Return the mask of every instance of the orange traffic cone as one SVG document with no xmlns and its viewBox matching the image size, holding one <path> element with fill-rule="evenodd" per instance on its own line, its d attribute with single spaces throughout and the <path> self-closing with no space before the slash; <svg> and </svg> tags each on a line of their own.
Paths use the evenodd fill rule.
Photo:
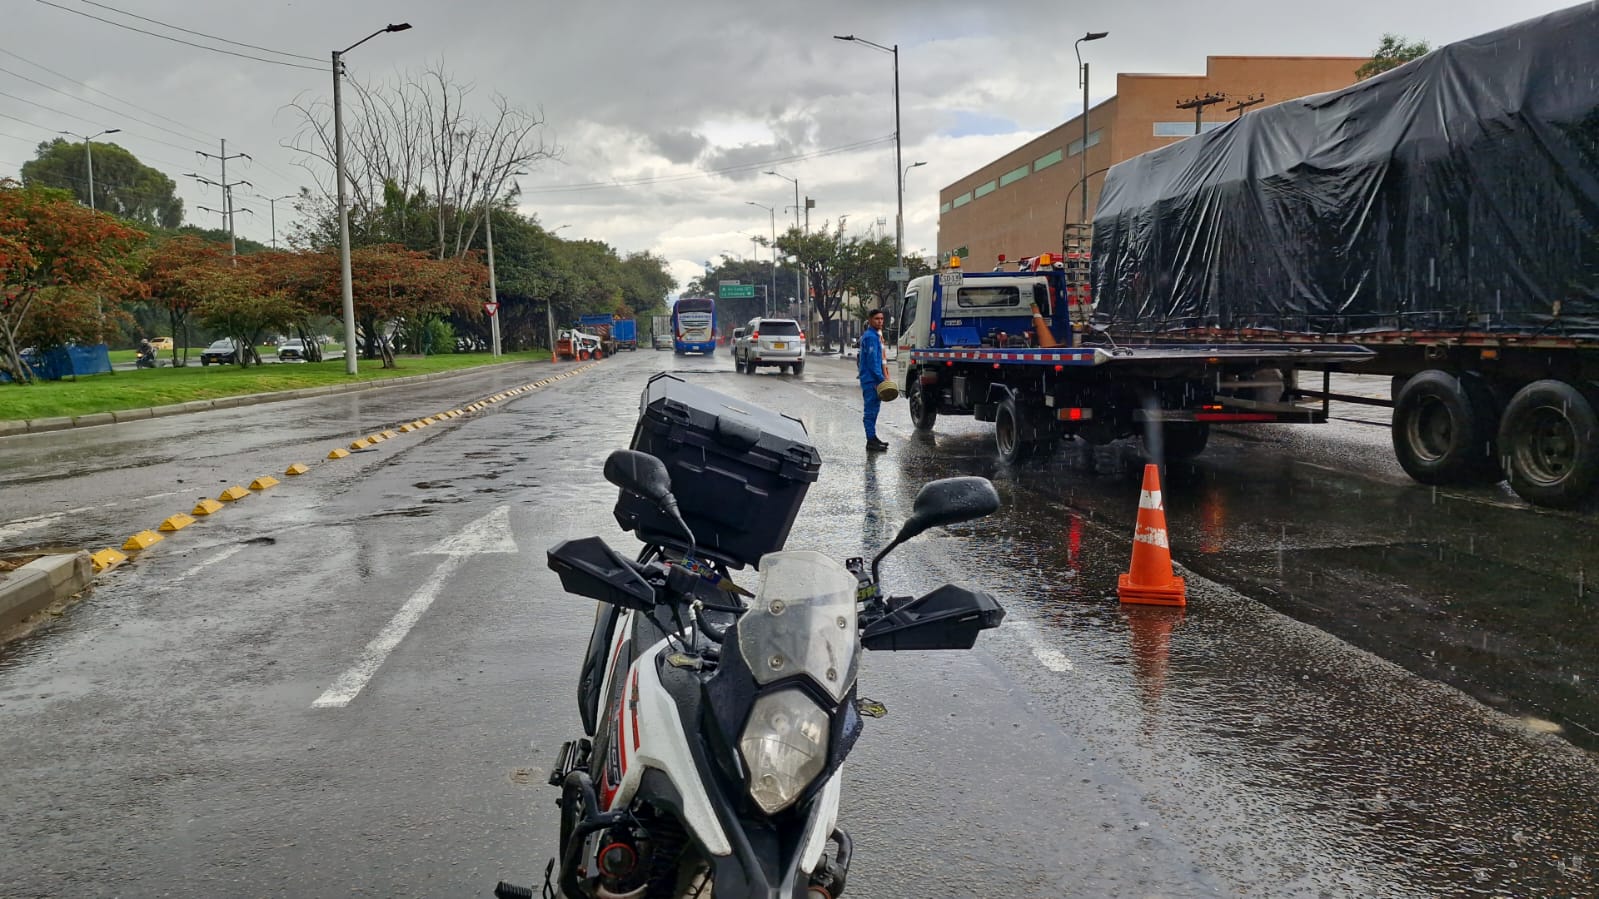
<svg viewBox="0 0 1599 899">
<path fill-rule="evenodd" d="M 1036 303 L 1031 306 L 1031 311 L 1034 329 L 1038 339 L 1038 346 L 1042 348 L 1053 348 L 1059 345 L 1047 323 L 1042 316 Z"/>
<path fill-rule="evenodd" d="M 1158 467 L 1153 464 L 1146 464 L 1135 531 L 1130 571 L 1119 577 L 1118 594 L 1121 602 L 1155 605 L 1182 606 L 1186 604 L 1185 581 L 1173 573 L 1160 485 Z"/>
</svg>

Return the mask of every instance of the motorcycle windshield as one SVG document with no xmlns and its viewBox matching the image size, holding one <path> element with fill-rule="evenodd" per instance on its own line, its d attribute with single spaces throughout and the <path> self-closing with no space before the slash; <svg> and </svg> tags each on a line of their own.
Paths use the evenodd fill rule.
<svg viewBox="0 0 1599 899">
<path fill-rule="evenodd" d="M 760 580 L 754 601 L 738 622 L 738 648 L 758 684 L 763 685 L 804 673 L 840 702 L 855 682 L 859 657 L 856 596 L 857 580 L 846 568 L 821 553 L 810 551 L 785 551 L 763 555 L 760 564 Z"/>
</svg>

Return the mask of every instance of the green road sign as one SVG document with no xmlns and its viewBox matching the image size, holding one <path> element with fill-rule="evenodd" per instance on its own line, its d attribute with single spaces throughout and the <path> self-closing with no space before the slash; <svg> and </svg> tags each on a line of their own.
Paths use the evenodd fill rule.
<svg viewBox="0 0 1599 899">
<path fill-rule="evenodd" d="M 731 284 L 724 283 L 719 286 L 718 297 L 723 299 L 740 298 L 753 298 L 756 294 L 754 285 Z"/>
</svg>

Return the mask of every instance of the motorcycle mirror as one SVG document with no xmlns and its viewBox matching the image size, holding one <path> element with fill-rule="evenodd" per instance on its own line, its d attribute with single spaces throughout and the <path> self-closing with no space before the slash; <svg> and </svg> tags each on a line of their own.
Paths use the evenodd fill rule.
<svg viewBox="0 0 1599 899">
<path fill-rule="evenodd" d="M 654 455 L 634 450 L 616 450 L 609 455 L 604 466 L 604 478 L 612 484 L 646 499 L 660 506 L 673 499 L 670 475 L 664 463 Z"/>
<path fill-rule="evenodd" d="M 615 450 L 608 456 L 604 466 L 604 478 L 624 490 L 635 494 L 651 502 L 676 524 L 689 541 L 689 557 L 694 555 L 695 539 L 692 531 L 682 517 L 676 498 L 673 493 L 670 473 L 662 460 L 651 454 L 634 450 Z"/>
<path fill-rule="evenodd" d="M 983 477 L 967 476 L 942 479 L 930 482 L 923 487 L 915 499 L 911 517 L 906 521 L 893 541 L 873 559 L 872 568 L 873 581 L 877 580 L 880 561 L 893 549 L 902 543 L 934 527 L 945 526 L 986 516 L 999 509 L 999 497 L 991 482 Z"/>
</svg>

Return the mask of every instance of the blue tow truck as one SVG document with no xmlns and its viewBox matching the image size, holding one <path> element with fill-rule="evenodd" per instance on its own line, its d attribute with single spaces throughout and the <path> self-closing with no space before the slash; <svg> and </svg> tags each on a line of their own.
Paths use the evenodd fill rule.
<svg viewBox="0 0 1599 899">
<path fill-rule="evenodd" d="M 1322 423 L 1328 418 L 1327 400 L 1307 403 L 1296 396 L 1298 370 L 1369 358 L 1371 350 L 1352 344 L 1117 342 L 1091 325 L 1087 252 L 1037 255 L 987 272 L 962 271 L 959 256 L 945 270 L 909 281 L 898 316 L 896 375 L 904 390 L 915 428 L 932 431 L 939 415 L 966 415 L 994 424 L 997 452 L 1007 463 L 1052 450 L 1063 438 L 1077 437 L 1098 445 L 1130 436 L 1148 440 L 1158 430 L 1165 460 L 1194 457 L 1205 449 L 1212 423 Z"/>
</svg>

